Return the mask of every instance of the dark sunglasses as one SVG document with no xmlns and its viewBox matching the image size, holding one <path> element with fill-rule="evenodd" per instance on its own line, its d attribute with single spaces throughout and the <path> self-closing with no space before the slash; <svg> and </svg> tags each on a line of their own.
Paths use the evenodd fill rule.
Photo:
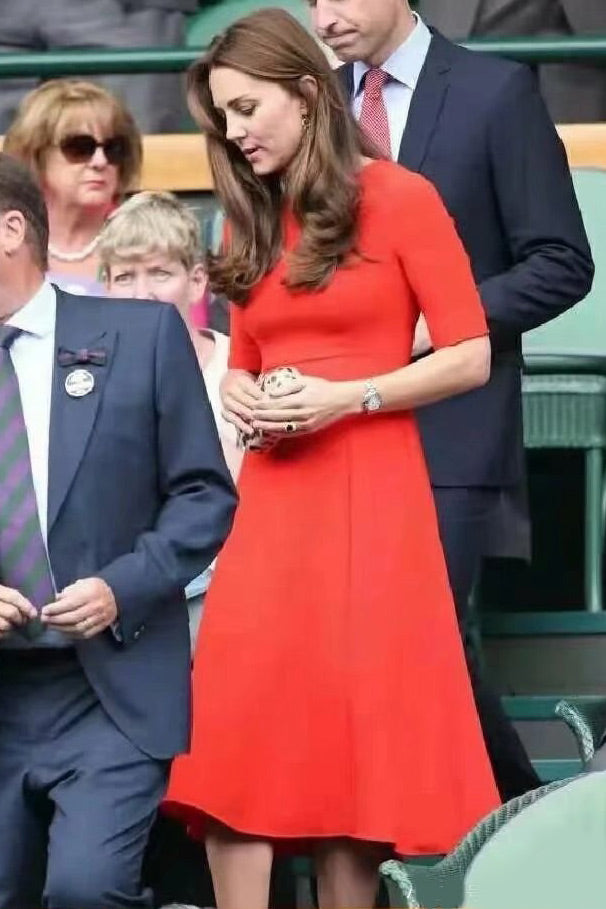
<svg viewBox="0 0 606 909">
<path fill-rule="evenodd" d="M 59 148 L 67 160 L 72 163 L 83 163 L 91 159 L 98 148 L 102 148 L 108 163 L 112 165 L 119 165 L 123 163 L 128 155 L 129 147 L 128 140 L 123 136 L 113 136 L 99 143 L 91 134 L 75 134 L 64 137 L 59 143 Z"/>
</svg>

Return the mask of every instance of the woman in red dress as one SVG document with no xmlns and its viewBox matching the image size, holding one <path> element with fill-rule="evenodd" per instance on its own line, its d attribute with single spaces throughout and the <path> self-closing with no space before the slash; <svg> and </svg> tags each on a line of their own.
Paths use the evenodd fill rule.
<svg viewBox="0 0 606 909">
<path fill-rule="evenodd" d="M 440 543 L 431 493 L 413 409 L 486 382 L 490 358 L 485 319 L 465 252 L 436 191 L 423 178 L 389 162 L 374 159 L 349 112 L 321 48 L 289 14 L 267 9 L 232 24 L 190 72 L 190 103 L 207 139 L 213 176 L 229 225 L 224 251 L 208 263 L 210 286 L 232 299 L 231 370 L 221 388 L 225 415 L 249 438 L 262 431 L 269 446 L 246 453 L 240 480 L 240 506 L 208 596 L 195 659 L 192 753 L 175 763 L 168 800 L 202 818 L 219 909 L 264 909 L 274 848 L 306 844 L 316 855 L 321 906 L 336 908 L 372 906 L 380 855 L 445 852 L 499 801 L 476 714 Z M 435 351 L 415 364 L 410 362 L 415 325 L 422 314 L 427 323 Z M 262 393 L 257 377 L 283 366 L 294 367 L 295 380 Z"/>
</svg>

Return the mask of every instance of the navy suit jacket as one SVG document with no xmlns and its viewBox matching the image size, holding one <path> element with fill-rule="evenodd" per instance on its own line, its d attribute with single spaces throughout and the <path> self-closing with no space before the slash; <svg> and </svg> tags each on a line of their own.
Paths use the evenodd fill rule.
<svg viewBox="0 0 606 909">
<path fill-rule="evenodd" d="M 229 531 L 237 499 L 223 456 L 198 363 L 184 324 L 174 307 L 160 303 L 76 297 L 58 290 L 54 372 L 51 407 L 48 494 L 48 541 L 50 561 L 58 590 L 82 577 L 101 576 L 110 586 L 118 602 L 120 640 L 109 630 L 75 646 L 84 671 L 107 713 L 136 746 L 155 758 L 168 758 L 187 748 L 190 722 L 190 659 L 188 621 L 183 592 L 185 585 L 214 559 Z M 90 349 L 106 351 L 105 365 L 61 366 L 58 354 L 61 348 L 71 351 Z M 81 398 L 68 396 L 64 379 L 75 368 L 84 368 L 94 375 L 94 390 Z"/>
<path fill-rule="evenodd" d="M 423 174 L 436 186 L 456 225 L 468 253 L 488 319 L 493 352 L 491 379 L 484 387 L 419 410 L 418 417 L 433 486 L 502 487 L 518 485 L 524 473 L 521 404 L 521 334 L 555 317 L 585 296 L 591 287 L 594 266 L 572 184 L 564 148 L 550 119 L 531 71 L 524 65 L 463 49 L 434 32 L 429 52 L 413 96 L 398 163 Z M 353 85 L 353 68 L 349 63 L 338 70 L 350 97 Z"/>
</svg>

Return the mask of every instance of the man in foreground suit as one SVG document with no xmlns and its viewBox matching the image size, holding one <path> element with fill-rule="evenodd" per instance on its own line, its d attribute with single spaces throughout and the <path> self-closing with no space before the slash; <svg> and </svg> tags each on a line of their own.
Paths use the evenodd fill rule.
<svg viewBox="0 0 606 909">
<path fill-rule="evenodd" d="M 385 154 L 428 178 L 440 192 L 469 254 L 489 323 L 493 362 L 490 382 L 481 389 L 420 410 L 418 416 L 437 508 L 443 545 L 467 654 L 480 719 L 501 795 L 508 799 L 540 783 L 497 698 L 483 679 L 469 599 L 484 555 L 526 556 L 528 547 L 528 521 L 520 502 L 524 479 L 521 410 L 521 333 L 548 321 L 585 296 L 591 286 L 593 266 L 564 151 L 527 67 L 460 49 L 429 29 L 411 10 L 407 0 L 310 0 L 313 23 L 318 35 L 345 64 L 339 71 L 357 117 Z M 417 327 L 414 353 L 420 357 L 432 344 L 422 317 Z"/>
<path fill-rule="evenodd" d="M 452 39 L 514 37 L 521 36 L 570 38 L 606 35 L 606 5 L 603 0 L 418 0 L 414 5 L 422 17 Z M 606 60 L 599 63 L 546 64 L 539 68 L 541 89 L 553 119 L 557 122 L 575 122 L 598 121 L 606 119 Z"/>
<path fill-rule="evenodd" d="M 44 280 L 48 227 L 42 195 L 25 168 L 0 153 L 0 908 L 5 909 L 103 909 L 151 905 L 151 894 L 141 889 L 141 864 L 149 830 L 164 790 L 171 757 L 187 748 L 189 728 L 189 634 L 183 588 L 213 560 L 230 528 L 236 498 L 223 457 L 201 375 L 184 325 L 172 305 L 76 297 L 59 291 Z"/>
</svg>

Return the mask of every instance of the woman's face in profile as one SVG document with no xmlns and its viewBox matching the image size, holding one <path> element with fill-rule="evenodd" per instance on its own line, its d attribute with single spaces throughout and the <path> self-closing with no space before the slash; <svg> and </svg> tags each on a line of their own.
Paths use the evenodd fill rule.
<svg viewBox="0 0 606 909">
<path fill-rule="evenodd" d="M 43 189 L 47 202 L 51 208 L 55 205 L 86 209 L 110 211 L 118 192 L 119 177 L 118 166 L 108 161 L 106 152 L 101 144 L 112 138 L 111 132 L 101 121 L 89 116 L 77 120 L 65 127 L 57 143 L 47 150 L 43 161 L 42 182 Z M 82 136 L 92 137 L 95 143 L 101 143 L 93 148 L 93 143 L 89 141 L 90 149 L 86 154 L 75 155 L 62 149 L 61 144 L 67 139 L 67 147 L 69 151 L 69 140 L 75 135 L 81 140 Z"/>
<path fill-rule="evenodd" d="M 255 173 L 261 176 L 281 171 L 287 168 L 296 155 L 301 143 L 304 128 L 302 119 L 306 109 L 305 100 L 288 92 L 278 83 L 255 78 L 239 71 L 225 67 L 217 67 L 212 70 L 210 76 L 210 88 L 214 106 L 224 118 L 226 139 L 237 145 Z"/>
</svg>

